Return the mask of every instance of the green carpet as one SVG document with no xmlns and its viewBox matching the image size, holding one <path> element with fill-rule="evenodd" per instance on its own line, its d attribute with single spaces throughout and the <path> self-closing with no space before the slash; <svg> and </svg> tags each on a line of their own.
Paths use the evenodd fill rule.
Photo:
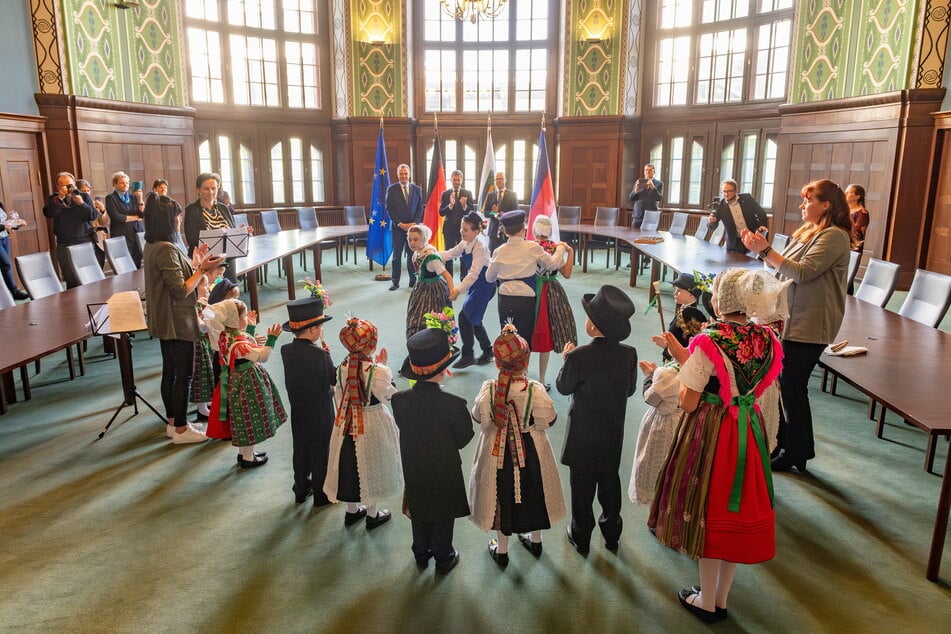
<svg viewBox="0 0 951 634">
<path fill-rule="evenodd" d="M 131 419 L 127 408 L 103 440 L 95 439 L 121 398 L 117 362 L 103 355 L 99 339 L 90 340 L 86 376 L 68 382 L 63 354 L 43 359 L 43 373 L 33 378 L 33 400 L 13 405 L 0 422 L 0 629 L 12 631 L 128 632 L 255 631 L 436 631 L 485 632 L 698 631 L 706 627 L 678 606 L 676 590 L 699 582 L 696 563 L 657 544 L 645 527 L 647 508 L 623 501 L 624 530 L 618 555 L 606 551 L 595 533 L 591 554 L 584 560 L 565 542 L 563 522 L 544 534 L 544 553 L 538 561 L 513 540 L 510 566 L 501 571 L 486 552 L 488 538 L 467 520 L 457 520 L 455 544 L 462 554 L 461 565 L 446 577 L 416 570 L 410 550 L 410 522 L 399 513 L 400 499 L 387 500 L 395 519 L 369 534 L 362 524 L 345 530 L 341 505 L 319 511 L 293 503 L 289 425 L 261 447 L 272 459 L 263 469 L 237 470 L 234 449 L 224 441 L 177 447 L 165 439 L 163 425 L 147 408 Z M 921 471 L 926 437 L 890 414 L 884 440 L 876 440 L 863 396 L 844 384 L 836 398 L 819 392 L 817 371 L 812 392 L 818 454 L 806 475 L 776 475 L 777 557 L 769 563 L 739 568 L 729 604 L 730 619 L 715 627 L 725 631 L 823 631 L 906 632 L 947 631 L 951 616 L 948 585 L 923 578 L 941 478 Z M 393 369 L 402 363 L 406 289 L 387 293 L 387 282 L 374 282 L 365 265 L 327 266 L 324 281 L 334 300 L 326 333 L 338 364 L 344 355 L 336 335 L 348 312 L 376 321 Z M 139 334 L 133 347 L 139 388 L 161 411 L 159 343 Z M 647 293 L 641 288 L 629 290 L 638 308 L 631 340 L 643 360 L 660 358 L 649 337 L 660 330 L 656 313 L 644 314 Z M 589 274 L 578 273 L 565 285 L 581 320 L 580 296 L 607 282 L 627 289 L 627 273 L 595 267 Z M 630 399 L 621 478 L 626 492 L 638 425 L 647 406 L 637 395 Z M 474 365 L 446 381 L 444 388 L 472 400 L 492 370 Z M 273 276 L 260 297 L 264 324 L 285 320 L 283 281 Z M 561 451 L 568 400 L 552 393 L 561 416 L 550 433 L 556 452 Z M 280 356 L 266 364 L 279 386 L 284 382 Z M 936 469 L 943 471 L 949 443 L 939 441 Z M 462 452 L 467 479 L 476 441 Z M 553 357 L 548 379 L 553 382 L 562 361 Z M 951 556 L 945 553 L 942 573 L 951 579 Z M 494 303 L 487 323 L 495 324 Z M 567 495 L 567 470 L 561 469 Z"/>
</svg>

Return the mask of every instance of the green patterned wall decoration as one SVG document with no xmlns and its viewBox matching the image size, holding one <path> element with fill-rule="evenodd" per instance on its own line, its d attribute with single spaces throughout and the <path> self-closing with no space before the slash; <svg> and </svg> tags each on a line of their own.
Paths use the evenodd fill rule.
<svg viewBox="0 0 951 634">
<path fill-rule="evenodd" d="M 621 0 L 570 0 L 566 5 L 566 21 L 568 25 L 564 83 L 565 87 L 564 114 L 571 116 L 615 115 L 621 112 L 621 88 L 620 83 L 625 64 L 623 49 L 626 27 L 624 20 L 625 1 Z"/>
<path fill-rule="evenodd" d="M 63 0 L 62 20 L 66 39 L 66 55 L 72 94 L 106 99 L 175 106 L 186 106 L 184 86 L 184 67 L 180 35 L 182 31 L 181 20 L 176 9 L 176 0 L 140 0 L 136 8 L 122 9 L 105 0 Z"/>
<path fill-rule="evenodd" d="M 352 116 L 405 116 L 407 112 L 403 78 L 404 57 L 406 44 L 403 30 L 404 18 L 400 0 L 351 0 L 349 4 L 350 45 Z"/>
<path fill-rule="evenodd" d="M 914 54 L 913 50 L 918 24 L 918 0 L 807 0 L 799 5 L 796 37 L 797 49 L 791 76 L 790 101 L 800 103 L 889 92 L 909 88 Z"/>
</svg>

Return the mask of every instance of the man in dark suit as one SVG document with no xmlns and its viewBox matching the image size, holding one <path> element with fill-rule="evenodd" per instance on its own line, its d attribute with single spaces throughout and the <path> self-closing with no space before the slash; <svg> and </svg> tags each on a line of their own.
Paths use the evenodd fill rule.
<svg viewBox="0 0 951 634">
<path fill-rule="evenodd" d="M 471 191 L 462 188 L 463 174 L 460 170 L 454 170 L 451 174 L 452 188 L 442 193 L 439 212 L 444 218 L 443 229 L 444 249 L 449 250 L 460 242 L 461 238 L 460 233 L 462 219 L 469 211 L 476 211 Z M 460 260 L 460 279 L 464 278 L 467 273 L 467 266 Z M 453 272 L 453 261 L 446 261 L 445 266 L 451 276 Z"/>
<path fill-rule="evenodd" d="M 621 343 L 631 332 L 630 319 L 636 309 L 627 294 L 616 286 L 604 285 L 594 294 L 584 294 L 582 305 L 587 314 L 585 330 L 593 339 L 591 343 L 575 348 L 570 342 L 564 349 L 564 364 L 556 381 L 557 390 L 564 395 L 572 395 L 565 441 L 561 462 L 570 468 L 571 520 L 566 532 L 569 541 L 582 556 L 588 553 L 595 522 L 592 506 L 596 493 L 603 511 L 597 521 L 608 549 L 615 551 L 622 531 L 621 508 L 621 487 L 619 475 L 627 399 L 637 390 L 637 354 L 634 348 Z"/>
<path fill-rule="evenodd" d="M 652 164 L 646 164 L 643 171 L 644 177 L 636 180 L 629 198 L 633 203 L 632 222 L 634 228 L 640 228 L 646 211 L 650 210 L 655 211 L 659 209 L 659 203 L 663 196 L 664 182 L 654 177 L 655 169 Z"/>
<path fill-rule="evenodd" d="M 386 193 L 385 207 L 392 223 L 392 243 L 393 247 L 392 262 L 392 284 L 388 290 L 395 290 L 399 288 L 401 274 L 403 253 L 406 252 L 406 261 L 410 279 L 409 286 L 414 287 L 416 279 L 416 273 L 412 264 L 412 252 L 407 243 L 407 230 L 413 225 L 422 222 L 424 210 L 423 196 L 420 187 L 410 182 L 410 170 L 408 165 L 402 164 L 397 167 L 398 182 L 390 186 Z"/>
<path fill-rule="evenodd" d="M 490 254 L 507 239 L 499 223 L 499 218 L 502 213 L 513 210 L 518 209 L 518 196 L 512 191 L 506 189 L 506 175 L 502 172 L 496 172 L 495 177 L 495 190 L 487 194 L 482 213 L 489 219 L 488 233 Z"/>
<path fill-rule="evenodd" d="M 44 216 L 53 220 L 53 229 L 56 240 L 56 253 L 62 275 L 69 289 L 81 285 L 76 275 L 71 264 L 68 246 L 95 241 L 92 223 L 99 215 L 89 194 L 80 192 L 75 186 L 75 177 L 69 172 L 60 172 L 56 178 L 57 192 L 51 195 L 43 209 Z"/>
<path fill-rule="evenodd" d="M 751 195 L 746 193 L 738 194 L 738 184 L 733 180 L 728 179 L 722 182 L 721 187 L 722 196 L 712 210 L 709 217 L 711 228 L 715 227 L 718 221 L 723 220 L 726 234 L 726 250 L 745 254 L 747 250 L 741 239 L 743 229 L 757 232 L 766 230 L 768 220 L 765 212 L 760 205 Z"/>
</svg>

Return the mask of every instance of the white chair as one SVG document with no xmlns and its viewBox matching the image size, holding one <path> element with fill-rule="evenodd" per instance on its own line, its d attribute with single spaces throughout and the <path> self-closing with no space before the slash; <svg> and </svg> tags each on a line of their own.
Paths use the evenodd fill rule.
<svg viewBox="0 0 951 634">
<path fill-rule="evenodd" d="M 131 257 L 125 238 L 121 236 L 105 240 L 105 246 L 106 256 L 112 270 L 117 275 L 134 271 L 137 269 L 134 262 Z"/>
<path fill-rule="evenodd" d="M 906 317 L 935 328 L 939 325 L 945 316 L 951 303 L 951 276 L 941 274 L 929 271 L 917 269 L 910 290 L 899 310 L 899 314 Z"/>
<path fill-rule="evenodd" d="M 774 233 L 771 244 L 771 248 L 778 253 L 782 253 L 788 245 L 790 239 L 787 235 L 779 233 Z"/>
<path fill-rule="evenodd" d="M 594 226 L 616 226 L 619 209 L 618 207 L 596 207 Z M 602 245 L 606 248 L 606 269 L 609 265 L 610 255 L 611 250 L 615 248 L 616 244 L 614 239 L 602 236 L 592 235 L 588 241 L 589 252 L 593 246 Z M 593 262 L 593 251 L 590 258 Z"/>
<path fill-rule="evenodd" d="M 348 226 L 368 227 L 368 222 L 364 205 L 358 206 L 345 206 L 344 211 L 345 221 Z M 365 246 L 368 238 L 368 234 L 364 232 L 346 237 L 346 245 L 353 247 L 354 261 L 356 264 L 357 258 L 357 249 L 360 244 Z M 347 255 L 348 249 L 344 248 L 344 256 Z M 371 271 L 373 261 L 369 259 Z"/>
<path fill-rule="evenodd" d="M 874 304 L 880 307 L 884 307 L 892 296 L 897 284 L 900 270 L 900 265 L 875 258 L 871 258 L 866 269 L 862 282 L 855 294 L 856 298 L 866 302 Z"/>
<path fill-rule="evenodd" d="M 672 218 L 670 228 L 667 230 L 673 235 L 685 235 L 687 224 L 689 218 L 689 214 L 681 212 L 674 212 Z"/>
<path fill-rule="evenodd" d="M 700 218 L 698 225 L 694 233 L 694 237 L 701 240 L 706 240 L 709 229 L 709 217 L 705 215 Z"/>
<path fill-rule="evenodd" d="M 708 236 L 708 241 L 713 244 L 722 245 L 725 237 L 725 228 L 723 222 L 718 222 L 716 227 L 709 237 Z"/>
<path fill-rule="evenodd" d="M 644 217 L 640 229 L 643 231 L 657 231 L 659 228 L 661 217 L 661 212 L 655 210 L 653 211 L 645 211 Z"/>
<path fill-rule="evenodd" d="M 18 274 L 26 290 L 33 300 L 59 293 L 64 290 L 55 269 L 49 251 L 44 251 L 15 257 L 15 262 Z"/>
<path fill-rule="evenodd" d="M 90 242 L 71 245 L 67 247 L 69 254 L 70 265 L 77 280 L 83 285 L 92 282 L 105 279 L 105 274 L 100 266 L 96 257 L 94 244 Z"/>
<path fill-rule="evenodd" d="M 145 247 L 146 242 L 145 235 L 145 231 L 139 231 L 136 235 L 139 248 L 142 253 Z"/>
<path fill-rule="evenodd" d="M 850 290 L 854 283 L 855 278 L 858 271 L 861 258 L 861 253 L 854 251 L 850 251 L 850 257 L 847 280 L 847 286 Z"/>
</svg>

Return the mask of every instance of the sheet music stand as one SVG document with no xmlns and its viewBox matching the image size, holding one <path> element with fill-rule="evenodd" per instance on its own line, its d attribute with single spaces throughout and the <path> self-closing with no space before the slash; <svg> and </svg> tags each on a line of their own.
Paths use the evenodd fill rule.
<svg viewBox="0 0 951 634">
<path fill-rule="evenodd" d="M 119 364 L 123 395 L 123 400 L 98 436 L 101 440 L 124 407 L 130 406 L 134 407 L 132 417 L 139 413 L 138 404 L 139 400 L 155 413 L 163 424 L 167 424 L 167 420 L 142 394 L 136 387 L 132 357 L 132 341 L 133 331 L 113 331 L 110 324 L 108 304 L 104 303 L 87 304 L 87 310 L 89 317 L 89 325 L 93 334 L 115 337 L 115 354 Z"/>
<path fill-rule="evenodd" d="M 199 243 L 207 244 L 209 248 L 209 253 L 230 258 L 247 257 L 249 245 L 249 235 L 245 227 L 238 228 L 216 229 L 201 230 L 199 236 Z"/>
</svg>

